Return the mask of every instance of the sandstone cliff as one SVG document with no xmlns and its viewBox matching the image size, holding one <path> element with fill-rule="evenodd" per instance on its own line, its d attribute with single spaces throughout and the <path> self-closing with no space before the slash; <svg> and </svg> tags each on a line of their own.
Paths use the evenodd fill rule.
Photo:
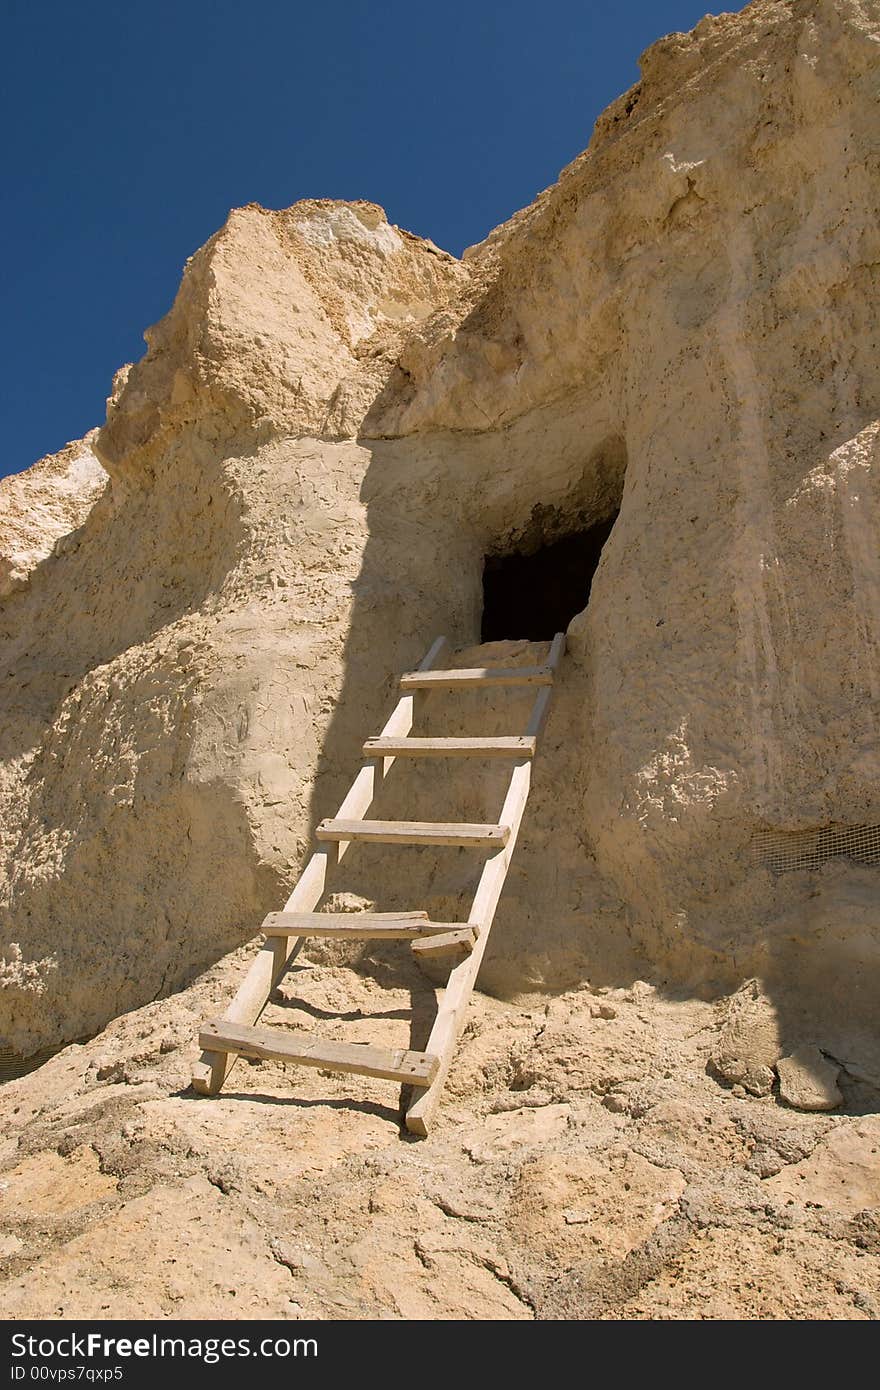
<svg viewBox="0 0 880 1390">
<path fill-rule="evenodd" d="M 73 504 L 8 547 L 15 585 L 2 604 L 0 1043 L 22 1055 L 94 1033 L 116 1015 L 168 996 L 249 939 L 295 878 L 317 820 L 332 813 L 392 695 L 394 673 L 412 665 L 442 630 L 467 660 L 521 659 L 524 645 L 479 646 L 484 557 L 537 546 L 617 515 L 585 607 L 575 618 L 518 851 L 480 981 L 522 1021 L 543 991 L 566 993 L 567 1028 L 585 1057 L 536 1054 L 509 1082 L 557 1104 L 624 1086 L 635 1127 L 642 1124 L 636 1082 L 659 1069 L 663 1043 L 622 1077 L 596 1042 L 586 987 L 610 989 L 638 1032 L 638 979 L 684 1006 L 680 1025 L 711 1029 L 707 1000 L 759 976 L 766 1047 L 743 1059 L 730 1039 L 669 1048 L 694 1085 L 711 1053 L 716 1076 L 762 1095 L 783 1051 L 812 1044 L 843 1066 L 848 1105 L 871 1109 L 880 1084 L 874 1001 L 879 984 L 880 704 L 880 361 L 877 338 L 880 9 L 875 0 L 757 0 L 741 14 L 705 18 L 692 33 L 664 38 L 642 57 L 642 82 L 601 116 L 588 149 L 536 201 L 459 260 L 389 224 L 374 203 L 305 202 L 281 212 L 242 207 L 189 263 L 171 313 L 147 335 L 147 356 L 119 376 L 103 428 L 87 441 L 111 482 L 91 465 Z M 471 879 L 462 855 L 404 865 L 367 852 L 350 856 L 337 891 L 450 916 Z M 417 989 L 390 957 L 313 951 L 310 962 L 337 1010 L 361 988 Z M 235 957 L 195 990 L 142 1015 L 176 1019 L 172 1048 L 185 1046 L 207 989 L 224 998 L 239 966 Z M 500 784 L 456 778 L 442 804 L 445 819 L 493 819 Z M 500 1053 L 513 1046 L 514 1025 L 460 1084 L 459 1105 L 498 1104 Z M 520 710 L 491 703 L 449 711 L 459 730 L 513 733 Z M 82 1055 L 86 1089 L 138 1072 L 133 1028 L 117 1075 L 95 1041 Z M 399 814 L 433 819 L 432 786 L 415 773 L 400 780 Z M 4 497 L 44 487 L 40 472 L 0 484 Z"/>
<path fill-rule="evenodd" d="M 0 599 L 25 586 L 33 569 L 49 557 L 59 542 L 63 548 L 67 538 L 79 528 L 105 488 L 108 480 L 91 447 L 97 431 L 92 431 L 84 440 L 70 443 L 56 455 L 44 458 L 24 472 L 6 478 L 1 482 L 3 510 L 0 514 Z"/>
<path fill-rule="evenodd" d="M 635 944 L 658 979 L 715 989 L 755 971 L 781 982 L 805 971 L 874 994 L 878 942 L 873 869 L 840 859 L 784 878 L 753 862 L 754 834 L 880 823 L 877 720 L 880 569 L 876 550 L 878 421 L 876 5 L 763 1 L 661 41 L 643 57 L 643 81 L 600 118 L 590 147 L 536 203 L 458 261 L 392 226 L 373 204 L 302 203 L 284 213 L 245 207 L 189 262 L 172 312 L 147 335 L 148 355 L 121 375 L 93 448 L 112 479 L 108 497 L 3 606 L 4 940 L 0 1033 L 21 1052 L 92 1031 L 116 1013 L 176 987 L 248 936 L 294 876 L 315 819 L 332 808 L 390 694 L 390 674 L 413 662 L 439 629 L 462 648 L 478 640 L 483 557 L 621 512 L 603 553 L 589 605 L 571 624 L 569 661 L 530 808 L 531 825 L 482 979 L 491 990 L 560 986 L 622 969 L 618 943 Z M 466 886 L 462 871 L 446 866 L 434 882 L 396 881 L 394 894 L 451 900 Z M 463 779 L 449 810 L 461 815 L 475 796 Z"/>
</svg>

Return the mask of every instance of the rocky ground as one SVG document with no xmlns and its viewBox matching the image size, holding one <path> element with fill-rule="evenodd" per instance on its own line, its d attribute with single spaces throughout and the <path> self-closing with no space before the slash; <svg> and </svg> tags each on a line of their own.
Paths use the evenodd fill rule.
<svg viewBox="0 0 880 1390">
<path fill-rule="evenodd" d="M 782 1101 L 772 1072 L 772 1089 L 755 1096 L 740 1082 L 729 1083 L 741 1021 L 763 1005 L 753 986 L 728 1001 L 669 999 L 641 980 L 628 987 L 531 997 L 514 1005 L 477 995 L 438 1125 L 426 1141 L 400 1129 L 399 1095 L 390 1083 L 240 1061 L 218 1099 L 198 1099 L 187 1087 L 203 1018 L 222 1008 L 254 945 L 220 963 L 187 991 L 115 1021 L 87 1044 L 68 1046 L 36 1072 L 0 1087 L 0 1276 L 5 1317 L 186 1317 L 296 1319 L 872 1319 L 880 1313 L 880 1093 L 843 1069 L 834 1113 L 796 1111 Z M 313 962 L 293 967 L 264 1021 L 309 1028 L 322 1035 L 391 1043 L 409 1040 L 411 1009 L 417 1042 L 433 1002 L 433 992 L 399 947 L 366 952 L 358 968 Z M 746 1058 L 742 1077 L 754 1090 L 768 1089 Z M 799 1097 L 800 1103 L 831 1104 L 834 1095 Z"/>
</svg>

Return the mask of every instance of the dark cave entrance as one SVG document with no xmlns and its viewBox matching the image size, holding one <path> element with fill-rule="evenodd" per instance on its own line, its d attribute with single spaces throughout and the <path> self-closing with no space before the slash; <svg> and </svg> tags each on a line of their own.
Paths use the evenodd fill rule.
<svg viewBox="0 0 880 1390">
<path fill-rule="evenodd" d="M 523 639 L 535 641 L 550 640 L 558 632 L 564 632 L 573 618 L 586 607 L 594 574 L 602 551 L 617 518 L 616 512 L 602 521 L 562 535 L 526 552 L 487 555 L 484 562 L 481 637 L 482 642 Z"/>
</svg>

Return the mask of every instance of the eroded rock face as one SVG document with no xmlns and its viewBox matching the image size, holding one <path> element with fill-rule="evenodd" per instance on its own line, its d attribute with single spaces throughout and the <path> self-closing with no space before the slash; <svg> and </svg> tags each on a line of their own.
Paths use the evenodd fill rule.
<svg viewBox="0 0 880 1390">
<path fill-rule="evenodd" d="M 189 261 L 172 311 L 145 335 L 149 351 L 131 370 L 111 403 L 97 448 L 112 475 L 133 485 L 150 483 L 161 469 L 168 450 L 192 424 L 209 433 L 216 452 L 242 438 L 251 443 L 272 435 L 352 438 L 395 364 L 402 340 L 468 279 L 457 259 L 424 240 L 388 224 L 383 210 L 373 203 L 311 200 L 279 212 L 253 205 L 233 211 L 224 227 Z"/>
<path fill-rule="evenodd" d="M 824 979 L 861 981 L 852 1034 L 868 1038 L 880 964 L 876 869 L 842 860 L 779 877 L 750 858 L 755 830 L 880 823 L 878 744 L 880 359 L 876 350 L 879 5 L 873 0 L 764 0 L 658 43 L 643 58 L 643 81 L 601 117 L 589 149 L 544 194 L 460 262 L 390 225 L 375 205 L 309 202 L 281 212 L 242 208 L 190 262 L 172 312 L 148 334 L 147 356 L 121 377 L 94 447 L 112 481 L 108 499 L 0 610 L 3 895 L 0 1039 L 23 1051 L 93 1031 L 118 1012 L 170 991 L 249 936 L 294 880 L 316 819 L 333 812 L 393 694 L 392 674 L 415 663 L 439 630 L 472 660 L 531 660 L 536 652 L 517 642 L 479 647 L 483 556 L 547 540 L 619 512 L 584 611 L 574 618 L 523 834 L 483 971 L 483 986 L 504 993 L 651 977 L 704 991 L 758 974 L 787 1016 L 822 1005 Z M 431 870 L 377 853 L 350 857 L 338 889 L 393 906 L 452 911 L 470 882 L 458 856 Z M 424 710 L 432 729 L 516 732 L 524 710 L 497 701 Z M 497 813 L 500 773 L 480 782 L 452 774 L 443 813 L 482 821 Z M 394 814 L 431 819 L 431 787 L 401 772 Z M 793 1036 L 829 1045 L 814 1025 Z"/>
<path fill-rule="evenodd" d="M 56 545 L 81 525 L 105 489 L 108 479 L 92 448 L 97 431 L 93 431 L 82 440 L 70 443 L 56 455 L 46 457 L 24 472 L 0 479 L 0 601 L 25 585 L 33 569 L 51 555 Z"/>
</svg>

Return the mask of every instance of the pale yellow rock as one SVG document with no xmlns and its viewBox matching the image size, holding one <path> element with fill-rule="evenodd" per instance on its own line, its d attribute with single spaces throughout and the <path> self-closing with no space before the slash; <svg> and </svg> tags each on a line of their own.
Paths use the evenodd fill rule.
<svg viewBox="0 0 880 1390">
<path fill-rule="evenodd" d="M 89 1146 L 75 1151 L 68 1159 L 56 1153 L 41 1153 L 28 1158 L 4 1173 L 0 1193 L 0 1223 L 11 1218 L 19 1219 L 37 1216 L 60 1216 L 111 1196 L 117 1189 L 117 1180 L 101 1172 L 98 1155 Z"/>
<path fill-rule="evenodd" d="M 783 1101 L 794 1108 L 806 1111 L 830 1111 L 841 1104 L 843 1097 L 837 1085 L 840 1074 L 840 1068 L 828 1061 L 818 1049 L 811 1045 L 804 1045 L 789 1056 L 780 1058 L 776 1065 L 779 1080 L 780 1094 Z"/>
<path fill-rule="evenodd" d="M 758 981 L 747 982 L 726 1004 L 724 1023 L 720 1033 L 717 1049 L 712 1057 L 712 1067 L 718 1076 L 731 1085 L 741 1085 L 753 1095 L 769 1095 L 774 1082 L 774 1067 L 781 1050 L 778 1016 L 772 1002 L 762 991 Z"/>
<path fill-rule="evenodd" d="M 622 1258 L 643 1243 L 671 1214 L 686 1185 L 680 1172 L 656 1167 L 637 1154 L 563 1155 L 554 1153 L 537 1156 L 524 1165 L 511 1196 L 510 1222 L 514 1231 L 553 1260 L 567 1266 L 583 1258 Z"/>
<path fill-rule="evenodd" d="M 876 1284 L 870 1271 L 856 1274 L 830 1243 L 812 1235 L 795 1240 L 783 1233 L 765 1234 L 750 1230 L 715 1229 L 701 1232 L 652 1284 L 613 1314 L 621 1319 L 755 1321 L 870 1320 L 876 1316 Z"/>
<path fill-rule="evenodd" d="M 855 1216 L 860 1211 L 873 1210 L 880 1206 L 880 1119 L 874 1115 L 859 1118 L 850 1123 L 837 1126 L 820 1142 L 812 1154 L 799 1163 L 786 1167 L 777 1175 L 766 1180 L 764 1185 L 775 1197 L 790 1197 L 799 1203 L 811 1202 L 847 1217 Z"/>
<path fill-rule="evenodd" d="M 566 1130 L 569 1123 L 571 1111 L 567 1104 L 553 1104 L 536 1109 L 525 1108 L 491 1116 L 487 1120 L 480 1135 L 468 1142 L 468 1150 L 476 1161 L 485 1161 L 525 1147 L 546 1144 Z"/>
<path fill-rule="evenodd" d="M 39 1318 L 159 1319 L 179 1316 L 184 1306 L 196 1317 L 283 1318 L 291 1315 L 290 1280 L 282 1266 L 262 1260 L 265 1240 L 253 1222 L 228 1208 L 224 1197 L 202 1177 L 136 1199 L 52 1256 L 42 1259 L 25 1276 L 11 1281 L 5 1289 L 4 1305 L 7 1317 L 31 1316 Z"/>
<path fill-rule="evenodd" d="M 50 556 L 57 544 L 71 546 L 70 534 L 80 526 L 106 487 L 108 479 L 92 448 L 97 431 L 93 431 L 82 440 L 70 443 L 56 455 L 48 456 L 24 471 L 0 479 L 0 602 L 25 585 L 32 570 Z"/>
</svg>

